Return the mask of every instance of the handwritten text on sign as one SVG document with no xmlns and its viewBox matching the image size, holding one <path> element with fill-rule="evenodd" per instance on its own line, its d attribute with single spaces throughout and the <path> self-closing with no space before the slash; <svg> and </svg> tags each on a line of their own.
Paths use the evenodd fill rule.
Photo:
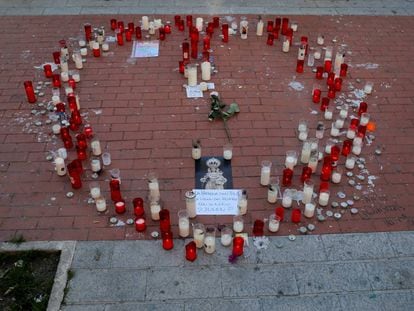
<svg viewBox="0 0 414 311">
<path fill-rule="evenodd" d="M 241 190 L 233 190 L 235 189 L 227 190 L 213 190 L 196 189 L 192 190 L 196 193 L 196 209 L 197 215 L 238 215 L 238 200 Z"/>
</svg>

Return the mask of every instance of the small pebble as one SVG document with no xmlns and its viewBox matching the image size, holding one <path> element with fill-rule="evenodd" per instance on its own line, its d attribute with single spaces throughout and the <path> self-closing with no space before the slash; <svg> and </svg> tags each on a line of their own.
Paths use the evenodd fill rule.
<svg viewBox="0 0 414 311">
<path fill-rule="evenodd" d="M 56 197 L 51 197 L 51 201 L 56 201 Z"/>
<path fill-rule="evenodd" d="M 331 207 L 334 208 L 335 208 L 339 207 L 339 203 L 335 201 L 331 203 Z"/>
<path fill-rule="evenodd" d="M 347 208 L 348 206 L 347 202 L 341 202 L 340 204 L 342 208 Z"/>
<path fill-rule="evenodd" d="M 289 240 L 291 241 L 295 241 L 296 240 L 296 236 L 292 234 L 291 233 L 288 237 Z"/>
<path fill-rule="evenodd" d="M 41 102 L 40 102 L 36 105 L 39 107 L 44 107 L 44 104 Z"/>
<path fill-rule="evenodd" d="M 353 206 L 354 205 L 354 201 L 352 200 L 347 200 L 346 202 L 349 206 Z"/>
<path fill-rule="evenodd" d="M 355 186 L 356 184 L 356 182 L 352 179 L 351 178 L 348 182 L 349 185 L 351 186 Z"/>
<path fill-rule="evenodd" d="M 337 195 L 339 198 L 344 199 L 346 196 L 347 195 L 343 192 L 338 192 Z"/>
<path fill-rule="evenodd" d="M 297 230 L 301 233 L 299 234 L 306 234 L 308 231 L 306 227 L 301 227 Z"/>
<path fill-rule="evenodd" d="M 334 216 L 335 219 L 337 220 L 341 219 L 342 215 L 341 213 L 335 213 Z"/>
<path fill-rule="evenodd" d="M 318 215 L 317 218 L 318 221 L 321 222 L 325 221 L 327 219 L 322 215 Z"/>
<path fill-rule="evenodd" d="M 115 217 L 111 217 L 109 220 L 110 223 L 112 224 L 116 224 L 118 221 L 119 220 Z"/>
<path fill-rule="evenodd" d="M 134 220 L 132 218 L 128 218 L 126 221 L 127 226 L 128 225 L 130 225 L 134 224 Z"/>
<path fill-rule="evenodd" d="M 331 211 L 326 211 L 326 216 L 331 217 L 335 214 Z"/>
<path fill-rule="evenodd" d="M 314 231 L 316 227 L 314 227 L 316 226 L 312 224 L 308 224 L 307 227 L 308 230 L 310 231 Z"/>
<path fill-rule="evenodd" d="M 349 171 L 350 172 L 348 172 L 345 174 L 349 177 L 353 177 L 354 174 L 353 173 Z"/>
<path fill-rule="evenodd" d="M 357 214 L 358 213 L 358 209 L 356 208 L 351 208 L 350 212 L 352 213 L 350 214 Z"/>
<path fill-rule="evenodd" d="M 41 84 L 40 86 L 39 84 L 37 87 L 36 85 L 36 90 L 41 90 L 42 88 Z"/>
<path fill-rule="evenodd" d="M 348 98 L 344 100 L 348 103 L 351 103 L 352 101 L 352 100 Z"/>
<path fill-rule="evenodd" d="M 74 195 L 74 193 L 72 192 L 67 192 L 66 195 L 67 198 L 72 198 Z"/>
</svg>

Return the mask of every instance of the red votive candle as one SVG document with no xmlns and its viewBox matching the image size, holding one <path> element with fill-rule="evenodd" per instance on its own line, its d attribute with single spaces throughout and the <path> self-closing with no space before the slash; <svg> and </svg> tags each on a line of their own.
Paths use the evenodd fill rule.
<svg viewBox="0 0 414 311">
<path fill-rule="evenodd" d="M 264 222 L 261 220 L 256 220 L 254 221 L 253 232 L 253 236 L 263 236 L 264 234 Z"/>
<path fill-rule="evenodd" d="M 126 211 L 126 207 L 125 202 L 121 201 L 119 201 L 115 203 L 115 212 L 118 214 L 124 214 Z"/>
<path fill-rule="evenodd" d="M 185 250 L 185 255 L 187 260 L 193 262 L 197 257 L 197 250 L 196 243 L 193 241 L 192 241 L 187 244 L 186 243 Z"/>
<path fill-rule="evenodd" d="M 301 177 L 301 181 L 302 183 L 311 178 L 312 170 L 310 167 L 306 166 L 304 166 L 302 172 Z"/>
<path fill-rule="evenodd" d="M 73 189 L 78 189 L 82 187 L 82 184 L 79 172 L 75 166 L 74 167 L 73 162 L 72 162 L 67 165 L 68 175 Z"/>
<path fill-rule="evenodd" d="M 368 106 L 366 102 L 361 102 L 359 106 L 358 113 L 359 116 L 361 116 L 361 114 L 367 112 L 367 110 Z"/>
<path fill-rule="evenodd" d="M 133 22 L 129 22 L 128 25 L 128 29 L 133 35 L 135 27 Z"/>
<path fill-rule="evenodd" d="M 334 84 L 335 90 L 336 91 L 338 92 L 341 91 L 342 85 L 343 80 L 340 78 L 335 78 Z"/>
<path fill-rule="evenodd" d="M 160 228 L 161 232 L 167 232 L 171 231 L 170 216 L 170 214 L 168 210 L 166 209 L 164 209 L 159 212 L 160 220 Z"/>
<path fill-rule="evenodd" d="M 68 81 L 68 85 L 74 90 L 76 89 L 76 81 L 72 78 L 71 77 Z M 75 97 L 75 101 L 76 101 L 76 97 L 74 96 Z"/>
<path fill-rule="evenodd" d="M 203 39 L 203 49 L 205 50 L 209 50 L 210 48 L 210 36 L 205 36 Z"/>
<path fill-rule="evenodd" d="M 332 61 L 330 60 L 325 60 L 324 65 L 324 71 L 329 73 L 330 71 L 331 73 L 332 65 Z"/>
<path fill-rule="evenodd" d="M 63 143 L 65 148 L 68 149 L 74 148 L 73 147 L 74 145 L 71 137 L 63 139 Z"/>
<path fill-rule="evenodd" d="M 159 39 L 160 41 L 164 41 L 166 37 L 165 31 L 165 27 L 160 27 L 159 30 Z"/>
<path fill-rule="evenodd" d="M 85 39 L 88 43 L 91 40 L 92 36 L 92 28 L 91 24 L 87 23 L 85 25 L 84 23 Z"/>
<path fill-rule="evenodd" d="M 323 97 L 322 100 L 320 109 L 321 111 L 325 111 L 328 108 L 330 99 L 327 97 Z"/>
<path fill-rule="evenodd" d="M 198 46 L 197 41 L 191 41 L 191 57 L 195 59 L 199 58 L 198 57 Z"/>
<path fill-rule="evenodd" d="M 139 198 L 134 198 L 133 202 L 134 210 L 134 215 L 137 217 L 141 217 L 143 216 L 145 212 L 144 207 L 144 203 L 142 198 L 138 197 Z"/>
<path fill-rule="evenodd" d="M 323 79 L 323 77 L 324 67 L 320 66 L 318 66 L 317 69 L 315 76 L 317 80 L 318 78 L 319 80 Z"/>
<path fill-rule="evenodd" d="M 162 245 L 165 250 L 170 250 L 172 249 L 174 245 L 173 240 L 173 235 L 171 231 L 167 231 L 169 232 L 162 232 Z"/>
<path fill-rule="evenodd" d="M 122 32 L 118 30 L 117 34 L 116 32 L 117 42 L 119 46 L 120 46 L 124 45 L 123 34 Z"/>
<path fill-rule="evenodd" d="M 278 40 L 277 39 L 279 38 L 279 34 L 280 28 L 281 27 L 278 26 L 274 27 L 273 32 L 274 39 Z"/>
<path fill-rule="evenodd" d="M 329 181 L 331 176 L 332 171 L 332 167 L 331 163 L 324 163 L 322 167 L 321 172 L 320 179 L 323 181 Z"/>
<path fill-rule="evenodd" d="M 313 90 L 312 99 L 313 103 L 317 103 L 316 104 L 320 102 L 321 96 L 321 90 L 319 89 L 315 89 Z"/>
<path fill-rule="evenodd" d="M 33 86 L 31 81 L 24 81 L 24 86 L 26 94 L 27 100 L 30 103 L 35 103 L 36 101 L 37 100 L 35 95 Z"/>
<path fill-rule="evenodd" d="M 111 30 L 115 30 L 117 26 L 117 20 L 115 19 L 111 19 L 110 22 Z"/>
<path fill-rule="evenodd" d="M 348 156 L 352 149 L 352 140 L 348 139 L 349 140 L 345 140 L 343 143 L 341 154 L 346 157 L 347 156 Z"/>
<path fill-rule="evenodd" d="M 52 81 L 53 87 L 60 88 L 61 86 L 60 75 L 58 74 L 53 74 L 52 79 Z"/>
<path fill-rule="evenodd" d="M 123 33 L 125 31 L 124 22 L 122 21 L 118 21 L 117 24 L 117 28 L 119 32 Z"/>
<path fill-rule="evenodd" d="M 189 42 L 183 42 L 182 45 L 182 51 L 183 57 L 183 61 L 189 61 L 190 57 L 190 49 Z"/>
<path fill-rule="evenodd" d="M 301 220 L 301 210 L 297 208 L 295 208 L 292 210 L 291 217 L 291 221 L 294 223 L 299 223 Z"/>
<path fill-rule="evenodd" d="M 342 65 L 341 63 L 340 72 L 340 77 L 346 77 L 348 68 L 348 65 L 344 63 Z"/>
<path fill-rule="evenodd" d="M 229 41 L 229 36 L 228 31 L 229 27 L 228 24 L 222 24 L 222 34 L 223 36 L 222 41 L 226 43 Z"/>
<path fill-rule="evenodd" d="M 186 24 L 188 27 L 192 27 L 193 25 L 193 20 L 192 15 L 187 15 L 186 18 Z"/>
<path fill-rule="evenodd" d="M 277 215 L 280 219 L 280 221 L 281 223 L 284 219 L 284 214 L 285 208 L 283 207 L 277 207 L 275 210 L 276 217 Z"/>
<path fill-rule="evenodd" d="M 204 50 L 202 53 L 202 57 L 203 61 L 210 61 L 210 55 L 208 51 Z"/>
<path fill-rule="evenodd" d="M 334 85 L 335 75 L 335 73 L 331 72 L 328 74 L 327 81 L 327 85 L 330 87 Z"/>
<path fill-rule="evenodd" d="M 84 170 L 83 169 L 83 165 L 81 160 L 77 159 L 76 159 L 71 162 L 74 168 L 78 171 L 79 175 L 82 175 Z"/>
<path fill-rule="evenodd" d="M 132 40 L 132 35 L 133 33 L 128 29 L 129 30 L 125 31 L 125 38 L 127 42 L 131 42 Z"/>
<path fill-rule="evenodd" d="M 53 55 L 54 63 L 58 65 L 59 63 L 60 65 L 60 59 L 61 55 L 60 51 L 56 51 L 52 53 L 54 54 Z"/>
<path fill-rule="evenodd" d="M 82 161 L 87 159 L 86 149 L 82 149 L 78 144 L 76 147 L 77 157 L 79 160 L 83 160 Z"/>
<path fill-rule="evenodd" d="M 273 32 L 274 26 L 274 22 L 272 21 L 268 21 L 267 24 L 267 32 L 269 33 Z"/>
<path fill-rule="evenodd" d="M 78 145 L 81 149 L 85 149 L 87 148 L 87 144 L 86 137 L 83 133 L 80 133 L 76 135 L 76 137 Z"/>
<path fill-rule="evenodd" d="M 289 19 L 287 18 L 283 18 L 282 21 L 282 35 L 287 35 L 289 23 Z"/>
<path fill-rule="evenodd" d="M 178 26 L 179 31 L 184 31 L 185 29 L 185 25 L 184 20 L 180 20 L 180 22 Z"/>
<path fill-rule="evenodd" d="M 319 188 L 319 193 L 325 191 L 329 190 L 329 182 L 327 181 L 321 181 Z"/>
<path fill-rule="evenodd" d="M 51 70 L 51 66 L 50 64 L 46 64 L 43 66 L 45 77 L 47 78 L 51 78 L 53 75 L 52 68 Z"/>
<path fill-rule="evenodd" d="M 214 28 L 218 28 L 219 26 L 219 18 L 218 16 L 214 16 L 213 19 L 213 24 Z"/>
<path fill-rule="evenodd" d="M 146 222 L 144 218 L 136 218 L 135 221 L 135 227 L 136 231 L 141 232 L 145 231 L 146 229 Z"/>
<path fill-rule="evenodd" d="M 175 15 L 174 18 L 175 25 L 178 26 L 181 20 L 181 16 L 179 15 Z"/>
<path fill-rule="evenodd" d="M 92 127 L 89 125 L 85 125 L 84 129 L 84 133 L 86 137 L 86 138 L 90 139 L 91 138 L 94 136 Z"/>
<path fill-rule="evenodd" d="M 63 103 L 59 103 L 55 105 L 55 109 L 57 113 L 64 112 L 65 112 L 65 104 Z"/>
<path fill-rule="evenodd" d="M 137 40 L 138 38 L 138 40 L 142 39 L 142 33 L 140 25 L 139 27 L 138 25 L 135 29 L 135 35 Z"/>
<path fill-rule="evenodd" d="M 274 43 L 274 37 L 273 33 L 269 33 L 268 36 L 267 41 L 267 45 L 272 46 Z"/>
<path fill-rule="evenodd" d="M 283 171 L 282 181 L 282 185 L 286 187 L 291 185 L 292 184 L 293 170 L 289 169 L 290 168 L 285 168 Z"/>
<path fill-rule="evenodd" d="M 283 20 L 279 17 L 278 17 L 276 18 L 275 19 L 275 27 L 276 27 L 280 28 L 281 26 L 281 20 Z"/>
<path fill-rule="evenodd" d="M 122 200 L 122 196 L 121 196 L 119 180 L 118 179 L 114 179 L 109 182 L 111 194 L 111 200 L 115 202 L 123 201 Z"/>
<path fill-rule="evenodd" d="M 298 58 L 297 62 L 296 71 L 298 73 L 303 73 L 304 67 L 304 60 L 299 60 Z"/>
<path fill-rule="evenodd" d="M 184 61 L 179 61 L 179 72 L 182 74 L 184 74 L 185 70 L 185 65 Z"/>
<path fill-rule="evenodd" d="M 82 124 L 82 120 L 79 110 L 75 109 L 73 112 L 72 110 L 71 119 L 70 121 L 73 121 L 76 125 L 80 125 Z"/>
<path fill-rule="evenodd" d="M 330 86 L 328 89 L 328 95 L 327 93 L 328 98 L 333 99 L 335 98 L 336 94 L 335 88 Z"/>
<path fill-rule="evenodd" d="M 240 237 L 234 237 L 233 240 L 233 248 L 232 252 L 233 256 L 239 256 L 243 255 L 244 242 L 244 238 Z"/>
<path fill-rule="evenodd" d="M 67 97 L 69 109 L 71 113 L 78 110 L 76 101 L 76 97 L 72 94 L 71 94 Z"/>
<path fill-rule="evenodd" d="M 331 160 L 332 162 L 330 163 L 334 163 L 337 162 L 339 159 L 340 153 L 340 149 L 337 145 L 333 145 L 331 148 L 331 155 L 330 153 Z"/>
<path fill-rule="evenodd" d="M 61 127 L 60 132 L 61 139 L 63 140 L 71 138 L 71 136 L 68 128 L 66 127 Z"/>
<path fill-rule="evenodd" d="M 207 27 L 206 30 L 207 34 L 211 37 L 213 35 L 214 31 L 214 24 L 213 22 L 209 22 Z"/>
<path fill-rule="evenodd" d="M 167 34 L 171 34 L 172 29 L 171 31 L 171 25 L 170 24 L 166 24 L 164 27 L 165 33 Z"/>
</svg>

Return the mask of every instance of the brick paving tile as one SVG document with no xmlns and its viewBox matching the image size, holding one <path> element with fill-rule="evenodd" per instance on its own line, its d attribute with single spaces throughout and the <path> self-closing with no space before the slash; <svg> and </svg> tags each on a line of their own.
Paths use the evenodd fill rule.
<svg viewBox="0 0 414 311">
<path fill-rule="evenodd" d="M 343 101 L 348 95 L 353 101 L 367 80 L 375 82 L 373 94 L 366 97 L 372 119 L 376 122 L 375 140 L 363 148 L 362 156 L 366 161 L 366 171 L 354 170 L 355 175 L 362 174 L 366 179 L 360 182 L 361 190 L 350 187 L 345 175 L 340 185 L 330 185 L 332 200 L 341 201 L 335 194 L 343 190 L 349 200 L 354 193 L 362 198 L 354 203 L 360 213 L 352 216 L 348 208 L 341 210 L 343 217 L 339 222 L 329 217 L 325 223 L 305 219 L 298 225 L 290 223 L 290 211 L 286 211 L 286 218 L 278 234 L 297 233 L 298 226 L 315 223 L 318 234 L 327 233 L 412 230 L 414 226 L 411 189 L 414 185 L 414 146 L 411 138 L 414 133 L 414 107 L 412 46 L 414 21 L 411 17 L 329 16 L 288 16 L 299 22 L 299 30 L 294 36 L 294 44 L 288 54 L 281 53 L 281 40 L 275 40 L 275 46 L 266 46 L 267 33 L 262 38 L 255 35 L 256 16 L 247 15 L 250 23 L 248 40 L 242 40 L 237 36 L 231 36 L 228 44 L 221 43 L 216 29 L 211 43 L 212 53 L 218 72 L 211 77 L 225 103 L 237 102 L 242 112 L 228 122 L 233 137 L 234 155 L 232 162 L 234 187 L 246 189 L 249 195 L 249 212 L 245 219 L 247 232 L 251 232 L 252 222 L 258 218 L 267 218 L 279 204 L 266 203 L 266 188 L 259 185 L 260 165 L 262 160 L 272 160 L 276 170 L 274 174 L 281 175 L 286 151 L 292 149 L 300 152 L 302 143 L 295 137 L 299 119 L 307 119 L 313 137 L 317 121 L 322 119 L 318 105 L 312 104 L 311 93 L 313 85 L 318 82 L 307 65 L 302 75 L 295 72 L 298 43 L 302 35 L 308 35 L 311 46 L 316 47 L 316 33 L 324 33 L 326 45 L 345 46 L 349 72 L 337 97 Z M 160 43 L 160 57 L 130 61 L 131 43 L 127 42 L 121 47 L 111 43 L 109 53 L 98 58 L 88 55 L 76 92 L 79 96 L 84 122 L 91 124 L 102 144 L 112 155 L 112 167 L 121 168 L 121 189 L 128 205 L 128 213 L 119 217 L 123 221 L 132 216 L 131 200 L 138 196 L 146 198 L 148 194 L 145 176 L 151 169 L 158 172 L 163 203 L 173 216 L 173 230 L 176 234 L 176 212 L 184 207 L 184 192 L 194 187 L 194 164 L 191 158 L 191 140 L 201 138 L 204 155 L 220 155 L 227 139 L 222 122 L 208 122 L 209 103 L 207 94 L 201 99 L 187 99 L 182 86 L 187 81 L 178 73 L 178 62 L 181 58 L 181 44 L 188 32 L 182 33 L 173 26 L 173 33 Z M 87 201 L 90 176 L 89 160 L 84 161 L 83 189 L 72 190 L 67 176 L 59 177 L 55 174 L 53 164 L 45 159 L 48 152 L 62 147 L 62 142 L 51 133 L 50 125 L 45 125 L 48 116 L 30 114 L 32 109 L 45 109 L 26 103 L 23 87 L 23 80 L 45 81 L 42 71 L 33 67 L 53 60 L 52 52 L 59 48 L 59 40 L 66 39 L 71 44 L 83 36 L 83 23 L 90 22 L 95 26 L 104 25 L 108 30 L 110 16 L 27 16 L 24 23 L 19 23 L 15 17 L 3 17 L 0 22 L 3 31 L 0 37 L 6 44 L 2 46 L 0 93 L 0 240 L 7 240 L 18 231 L 30 239 L 82 239 L 96 240 L 149 239 L 151 231 L 158 229 L 158 223 L 149 220 L 146 234 L 137 234 L 131 226 L 112 228 L 107 218 L 115 215 L 113 204 L 109 202 L 108 169 L 99 178 L 103 193 L 108 200 L 109 212 L 99 215 Z M 231 223 L 231 216 L 203 217 L 194 220 L 213 225 Z M 300 189 L 301 164 L 294 171 L 293 188 Z M 118 20 L 139 22 L 141 15 L 118 15 Z M 301 92 L 289 86 L 296 81 L 305 87 Z M 48 87 L 44 100 L 49 101 L 52 90 Z M 377 147 L 382 147 L 382 155 L 374 155 Z M 76 194 L 72 199 L 65 196 L 70 190 Z M 319 168 L 313 179 L 319 185 Z M 164 19 L 173 21 L 173 16 L 158 16 Z M 69 151 L 69 159 L 75 158 L 75 151 Z M 345 159 L 341 157 L 338 164 L 343 167 Z M 327 129 L 322 145 L 330 134 Z M 37 121 L 43 121 L 41 127 L 33 124 Z M 265 21 L 276 16 L 263 16 Z"/>
</svg>

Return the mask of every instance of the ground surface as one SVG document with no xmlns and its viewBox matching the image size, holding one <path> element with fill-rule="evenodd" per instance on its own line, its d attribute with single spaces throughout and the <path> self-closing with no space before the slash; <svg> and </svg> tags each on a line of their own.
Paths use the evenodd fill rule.
<svg viewBox="0 0 414 311">
<path fill-rule="evenodd" d="M 176 225 L 175 213 L 184 206 L 183 194 L 194 186 L 194 163 L 190 156 L 192 138 L 201 138 L 204 155 L 220 155 L 226 137 L 221 123 L 210 123 L 207 119 L 209 107 L 208 98 L 193 100 L 185 98 L 182 86 L 186 81 L 177 71 L 181 56 L 180 47 L 185 35 L 173 28 L 173 34 L 160 44 L 160 57 L 130 62 L 131 43 L 119 48 L 111 43 L 111 53 L 98 59 L 88 56 L 77 91 L 81 100 L 81 111 L 112 155 L 112 167 L 121 168 L 122 191 L 128 202 L 137 196 L 147 197 L 145 176 L 150 169 L 159 173 L 164 206 L 170 210 Z M 138 235 L 132 227 L 109 227 L 108 217 L 114 213 L 112 205 L 107 215 L 98 215 L 93 206 L 87 204 L 90 169 L 84 177 L 84 186 L 71 200 L 64 196 L 71 188 L 68 179 L 58 177 L 53 170 L 53 164 L 44 160 L 47 153 L 60 147 L 62 143 L 51 135 L 50 125 L 34 126 L 35 121 L 45 122 L 47 116 L 30 114 L 33 107 L 25 101 L 22 83 L 25 79 L 44 80 L 42 73 L 33 67 L 52 60 L 51 54 L 58 46 L 59 39 L 74 40 L 82 35 L 82 24 L 89 21 L 94 25 L 109 25 L 109 16 L 25 17 L 25 22 L 15 24 L 15 17 L 4 17 L 0 22 L 4 40 L 9 42 L 2 50 L 1 62 L 0 131 L 0 168 L 2 172 L 0 183 L 0 238 L 5 241 L 20 232 L 27 240 L 103 240 L 148 238 L 149 233 L 159 225 L 149 222 L 148 234 Z M 301 35 L 308 35 L 313 46 L 318 32 L 324 32 L 327 44 L 346 46 L 346 62 L 351 66 L 340 98 L 358 99 L 349 88 L 362 89 L 366 80 L 375 82 L 373 95 L 366 98 L 371 115 L 377 124 L 376 141 L 364 147 L 362 155 L 366 160 L 365 180 L 361 182 L 361 192 L 347 185 L 347 178 L 338 186 L 331 185 L 331 192 L 345 191 L 349 200 L 354 193 L 363 198 L 355 204 L 360 213 L 353 216 L 345 209 L 342 220 L 319 223 L 315 220 L 303 221 L 316 223 L 318 233 L 409 230 L 413 228 L 412 192 L 414 163 L 411 156 L 413 150 L 413 94 L 412 85 L 413 19 L 408 17 L 289 16 L 300 24 L 295 39 L 297 43 Z M 249 195 L 249 212 L 246 218 L 247 224 L 258 218 L 267 218 L 276 206 L 266 203 L 266 189 L 259 185 L 260 162 L 265 159 L 272 160 L 280 175 L 286 150 L 293 149 L 300 151 L 301 143 L 297 140 L 295 130 L 300 119 L 307 119 L 313 131 L 321 115 L 310 112 L 319 108 L 310 101 L 311 88 L 316 81 L 308 66 L 300 76 L 295 73 L 297 44 L 289 54 L 282 54 L 279 41 L 272 48 L 265 44 L 266 37 L 249 36 L 247 41 L 234 36 L 226 46 L 221 43 L 216 30 L 212 43 L 213 55 L 218 73 L 211 78 L 225 103 L 237 102 L 241 109 L 240 115 L 229 121 L 234 146 L 233 171 L 234 187 L 246 189 Z M 231 222 L 231 217 L 199 217 L 197 221 L 215 225 Z M 289 219 L 281 228 L 280 234 L 296 233 L 297 225 L 290 224 Z M 108 199 L 108 175 L 106 171 L 99 179 Z M 300 189 L 299 175 L 302 169 L 299 165 L 295 170 L 294 187 Z M 117 16 L 118 20 L 138 22 L 139 16 Z M 288 85 L 297 81 L 305 88 L 299 92 Z M 382 147 L 382 156 L 373 155 L 377 147 Z M 255 16 L 249 16 L 250 24 L 255 25 Z M 130 210 L 123 220 L 133 215 Z M 45 98 L 50 98 L 50 87 Z M 87 160 L 84 168 L 90 168 Z M 318 173 L 314 178 L 318 183 Z"/>
</svg>

